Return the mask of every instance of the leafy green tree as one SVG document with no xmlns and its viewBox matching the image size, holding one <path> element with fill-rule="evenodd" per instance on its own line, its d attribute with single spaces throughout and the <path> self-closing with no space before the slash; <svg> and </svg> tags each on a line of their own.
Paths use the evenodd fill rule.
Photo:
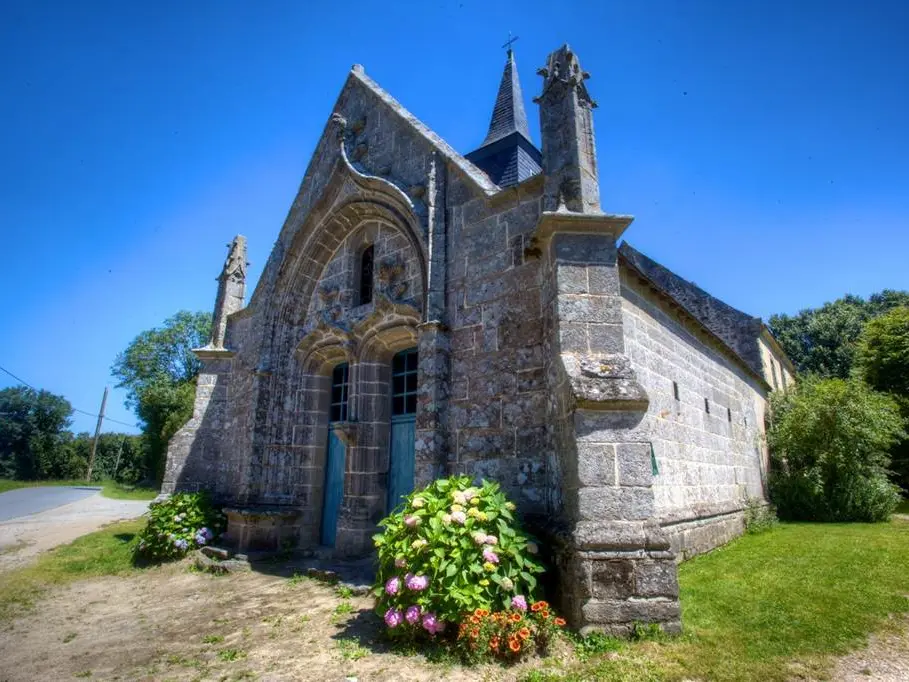
<svg viewBox="0 0 909 682">
<path fill-rule="evenodd" d="M 210 338 L 211 317 L 209 313 L 182 311 L 165 321 L 161 327 L 144 331 L 131 342 L 127 349 L 118 355 L 111 369 L 113 376 L 119 380 L 118 387 L 128 389 L 127 402 L 144 424 L 143 432 L 148 467 L 160 481 L 166 456 L 167 443 L 173 434 L 191 417 L 195 388 L 195 379 L 202 365 L 191 349 L 204 346 Z"/>
<path fill-rule="evenodd" d="M 771 420 L 768 437 L 772 461 L 770 480 L 770 494 L 782 518 L 797 520 L 843 521 L 876 521 L 884 519 L 894 510 L 900 499 L 898 488 L 889 482 L 887 472 L 890 463 L 889 448 L 905 435 L 897 404 L 890 396 L 875 391 L 859 380 L 823 379 L 808 376 L 787 392 L 775 392 L 771 398 Z"/>
<path fill-rule="evenodd" d="M 102 433 L 99 438 L 93 471 L 93 480 L 97 481 L 113 479 L 123 483 L 132 484 L 148 477 L 144 439 L 140 436 L 118 433 Z M 79 477 L 85 474 L 92 447 L 93 435 L 84 431 L 74 436 L 68 446 L 73 460 L 80 462 Z"/>
<path fill-rule="evenodd" d="M 855 373 L 876 390 L 890 393 L 899 405 L 904 420 L 909 425 L 909 306 L 895 308 L 869 321 L 858 340 Z M 891 449 L 891 466 L 896 481 L 904 490 L 909 491 L 909 438 L 904 438 Z"/>
<path fill-rule="evenodd" d="M 858 340 L 867 321 L 880 315 L 895 307 L 909 305 L 909 292 L 904 291 L 884 290 L 866 300 L 858 296 L 848 295 L 835 301 L 826 303 L 819 308 L 802 310 L 795 316 L 775 315 L 770 318 L 769 325 L 773 333 L 800 372 L 817 374 L 824 377 L 848 378 L 851 373 Z"/>
<path fill-rule="evenodd" d="M 63 478 L 84 475 L 84 471 L 74 472 L 68 445 L 71 435 L 68 431 L 73 410 L 69 402 L 64 398 L 44 390 L 37 391 L 28 387 L 20 386 L 0 390 L 0 475 L 23 480 L 34 480 L 59 477 Z"/>
</svg>

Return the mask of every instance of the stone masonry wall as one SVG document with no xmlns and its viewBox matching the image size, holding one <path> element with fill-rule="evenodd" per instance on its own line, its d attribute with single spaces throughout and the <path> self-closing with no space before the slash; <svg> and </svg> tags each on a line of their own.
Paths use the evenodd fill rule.
<svg viewBox="0 0 909 682">
<path fill-rule="evenodd" d="M 741 512 L 749 498 L 763 498 L 767 463 L 764 441 L 765 388 L 740 366 L 636 276 L 624 269 L 621 276 L 626 353 L 651 400 L 645 419 L 658 472 L 653 478 L 655 514 L 662 524 L 679 559 L 709 550 L 742 532 Z"/>
<path fill-rule="evenodd" d="M 472 197 L 456 182 L 449 192 L 450 216 L 448 318 L 451 329 L 451 398 L 449 419 L 451 471 L 498 481 L 524 512 L 541 513 L 547 510 L 546 453 L 550 449 L 546 413 L 547 393 L 540 288 L 540 260 L 525 256 L 525 249 L 540 214 L 542 185 L 538 176 L 506 191 L 494 202 Z"/>
</svg>

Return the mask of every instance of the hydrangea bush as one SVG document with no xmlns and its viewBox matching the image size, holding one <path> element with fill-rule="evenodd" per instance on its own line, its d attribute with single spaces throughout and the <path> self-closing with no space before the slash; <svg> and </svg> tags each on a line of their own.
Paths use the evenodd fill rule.
<svg viewBox="0 0 909 682">
<path fill-rule="evenodd" d="M 225 524 L 224 515 L 212 505 L 206 493 L 177 493 L 160 502 L 153 502 L 150 506 L 148 523 L 140 534 L 136 550 L 137 556 L 147 560 L 158 561 L 181 558 L 189 551 L 208 544 L 223 531 Z"/>
<path fill-rule="evenodd" d="M 414 638 L 455 631 L 464 618 L 479 609 L 486 611 L 512 609 L 515 602 L 526 605 L 537 592 L 537 575 L 545 570 L 535 556 L 539 552 L 536 543 L 520 529 L 513 514 L 515 507 L 500 490 L 498 484 L 484 481 L 481 486 L 473 486 L 467 476 L 436 480 L 426 488 L 410 494 L 398 509 L 379 524 L 385 529 L 373 538 L 378 551 L 379 568 L 375 590 L 377 608 L 391 635 Z"/>
</svg>

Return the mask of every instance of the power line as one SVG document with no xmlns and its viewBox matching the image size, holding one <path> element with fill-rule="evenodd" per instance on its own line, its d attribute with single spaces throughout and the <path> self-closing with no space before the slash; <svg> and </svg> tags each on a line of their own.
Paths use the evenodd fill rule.
<svg viewBox="0 0 909 682">
<path fill-rule="evenodd" d="M 26 386 L 36 391 L 40 390 L 22 379 L 0 365 L 0 370 L 14 379 L 21 384 Z M 105 420 L 111 422 L 121 425 L 134 428 L 141 428 L 140 425 L 127 423 L 113 419 L 109 417 L 105 416 Z M 90 412 L 74 407 L 72 407 L 73 411 L 95 418 L 99 418 L 99 414 Z"/>
</svg>

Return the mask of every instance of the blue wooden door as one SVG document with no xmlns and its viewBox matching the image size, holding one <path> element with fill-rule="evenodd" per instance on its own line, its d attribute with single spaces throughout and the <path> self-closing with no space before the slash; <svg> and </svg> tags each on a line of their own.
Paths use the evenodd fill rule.
<svg viewBox="0 0 909 682">
<path fill-rule="evenodd" d="M 345 445 L 335 433 L 332 426 L 335 422 L 347 421 L 348 383 L 348 364 L 344 363 L 335 367 L 332 374 L 331 401 L 330 407 L 328 437 L 325 469 L 321 531 L 321 544 L 330 547 L 335 545 L 337 525 L 343 497 L 345 466 Z"/>
<path fill-rule="evenodd" d="M 332 548 L 335 544 L 338 519 L 343 496 L 345 457 L 345 446 L 333 430 L 329 430 L 327 454 L 326 460 L 324 496 L 321 532 L 321 544 Z"/>
<path fill-rule="evenodd" d="M 414 487 L 415 473 L 415 460 L 414 453 L 418 355 L 416 349 L 410 349 L 394 355 L 392 366 L 392 397 L 390 448 L 390 461 L 388 479 L 388 511 L 393 510 Z"/>
</svg>

